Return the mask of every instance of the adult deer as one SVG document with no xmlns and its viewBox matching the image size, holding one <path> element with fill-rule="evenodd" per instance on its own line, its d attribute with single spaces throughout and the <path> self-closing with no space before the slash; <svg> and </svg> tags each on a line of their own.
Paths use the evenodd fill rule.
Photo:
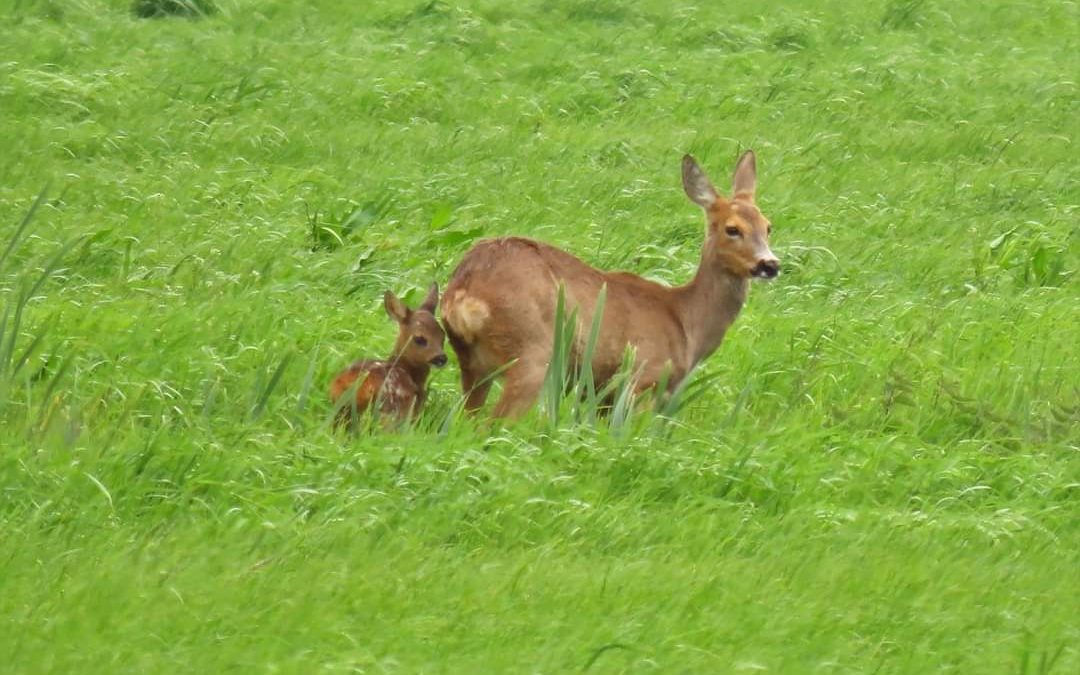
<svg viewBox="0 0 1080 675">
<path fill-rule="evenodd" d="M 442 314 L 448 337 L 460 363 L 467 410 L 477 410 L 486 399 L 494 373 L 505 367 L 503 392 L 492 413 L 497 417 L 518 417 L 534 403 L 543 384 L 553 347 L 558 289 L 563 285 L 568 312 L 577 308 L 577 343 L 571 346 L 571 358 L 579 361 L 599 292 L 606 284 L 606 299 L 591 368 L 598 388 L 618 371 L 627 344 L 636 349 L 637 390 L 652 388 L 663 380 L 673 390 L 699 362 L 716 350 L 746 301 L 751 277 L 774 278 L 781 268 L 768 243 L 771 226 L 755 204 L 756 164 L 753 151 L 746 151 L 736 163 L 731 200 L 720 195 L 692 156 L 685 155 L 681 166 L 685 194 L 706 212 L 706 233 L 699 266 L 695 277 L 685 285 L 670 288 L 630 273 L 596 270 L 568 252 L 531 239 L 511 237 L 482 241 L 467 252 L 453 274 L 445 293 Z"/>
</svg>

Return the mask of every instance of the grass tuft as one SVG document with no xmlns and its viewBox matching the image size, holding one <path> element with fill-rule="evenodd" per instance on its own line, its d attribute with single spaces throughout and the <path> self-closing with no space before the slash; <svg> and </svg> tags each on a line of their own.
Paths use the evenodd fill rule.
<svg viewBox="0 0 1080 675">
<path fill-rule="evenodd" d="M 218 12 L 217 4 L 211 0 L 136 0 L 132 5 L 132 12 L 139 18 L 158 18 L 170 16 L 178 16 L 192 18 L 202 17 Z"/>
<path fill-rule="evenodd" d="M 888 0 L 880 20 L 880 28 L 885 31 L 910 29 L 917 28 L 922 21 L 927 3 L 927 0 Z"/>
</svg>

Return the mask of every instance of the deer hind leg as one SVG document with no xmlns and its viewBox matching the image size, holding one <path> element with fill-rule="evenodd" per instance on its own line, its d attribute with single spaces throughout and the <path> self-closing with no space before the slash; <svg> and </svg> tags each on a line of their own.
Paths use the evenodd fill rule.
<svg viewBox="0 0 1080 675">
<path fill-rule="evenodd" d="M 476 376 L 462 371 L 462 378 L 463 390 L 467 392 L 465 407 L 466 412 L 470 413 L 474 413 L 483 406 L 487 398 L 492 382 L 489 373 L 482 376 Z"/>
<path fill-rule="evenodd" d="M 486 370 L 480 363 L 474 348 L 455 335 L 452 330 L 447 330 L 447 336 L 455 353 L 457 354 L 461 376 L 462 392 L 466 396 L 465 409 L 467 413 L 474 413 L 484 405 L 492 383 L 491 373 Z"/>
<path fill-rule="evenodd" d="M 492 382 L 492 376 L 474 364 L 467 364 L 463 361 L 459 361 L 461 368 L 461 375 L 462 391 L 466 397 L 465 404 L 465 411 L 471 414 L 475 412 L 485 404 Z"/>
<path fill-rule="evenodd" d="M 506 372 L 501 396 L 492 413 L 494 417 L 515 419 L 521 417 L 536 401 L 545 381 L 548 357 L 541 353 L 534 353 L 523 356 L 512 366 Z"/>
<path fill-rule="evenodd" d="M 358 418 L 365 412 L 377 395 L 382 379 L 362 369 L 352 368 L 337 377 L 332 386 L 331 392 L 333 405 L 338 406 L 333 423 L 333 429 L 337 431 L 343 428 L 350 432 L 358 431 Z"/>
<path fill-rule="evenodd" d="M 336 431 L 344 429 L 352 432 L 354 425 L 354 418 L 357 412 L 357 405 L 356 396 L 359 376 L 367 374 L 360 370 L 352 367 L 339 374 L 332 383 L 330 390 L 330 400 L 336 411 L 331 427 Z"/>
</svg>

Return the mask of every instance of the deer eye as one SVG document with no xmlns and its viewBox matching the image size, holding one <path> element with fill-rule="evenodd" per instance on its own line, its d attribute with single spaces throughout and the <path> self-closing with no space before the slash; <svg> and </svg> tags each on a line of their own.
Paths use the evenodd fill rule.
<svg viewBox="0 0 1080 675">
<path fill-rule="evenodd" d="M 424 336 L 418 335 L 413 337 L 413 341 L 417 346 L 421 347 L 425 347 L 428 343 L 427 339 Z"/>
<path fill-rule="evenodd" d="M 771 224 L 768 224 L 767 227 L 767 235 L 771 236 L 773 229 Z"/>
<path fill-rule="evenodd" d="M 743 235 L 737 226 L 730 225 L 725 228 L 725 232 L 728 236 L 735 237 L 740 237 Z"/>
</svg>

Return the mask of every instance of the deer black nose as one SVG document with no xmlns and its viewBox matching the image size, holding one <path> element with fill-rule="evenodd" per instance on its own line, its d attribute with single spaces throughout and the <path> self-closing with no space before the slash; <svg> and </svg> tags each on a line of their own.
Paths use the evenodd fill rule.
<svg viewBox="0 0 1080 675">
<path fill-rule="evenodd" d="M 448 359 L 445 354 L 441 354 L 429 360 L 431 364 L 437 367 L 442 367 L 446 365 Z"/>
<path fill-rule="evenodd" d="M 774 258 L 761 260 L 757 263 L 751 271 L 752 276 L 762 278 L 775 278 L 780 272 L 780 262 Z"/>
</svg>

